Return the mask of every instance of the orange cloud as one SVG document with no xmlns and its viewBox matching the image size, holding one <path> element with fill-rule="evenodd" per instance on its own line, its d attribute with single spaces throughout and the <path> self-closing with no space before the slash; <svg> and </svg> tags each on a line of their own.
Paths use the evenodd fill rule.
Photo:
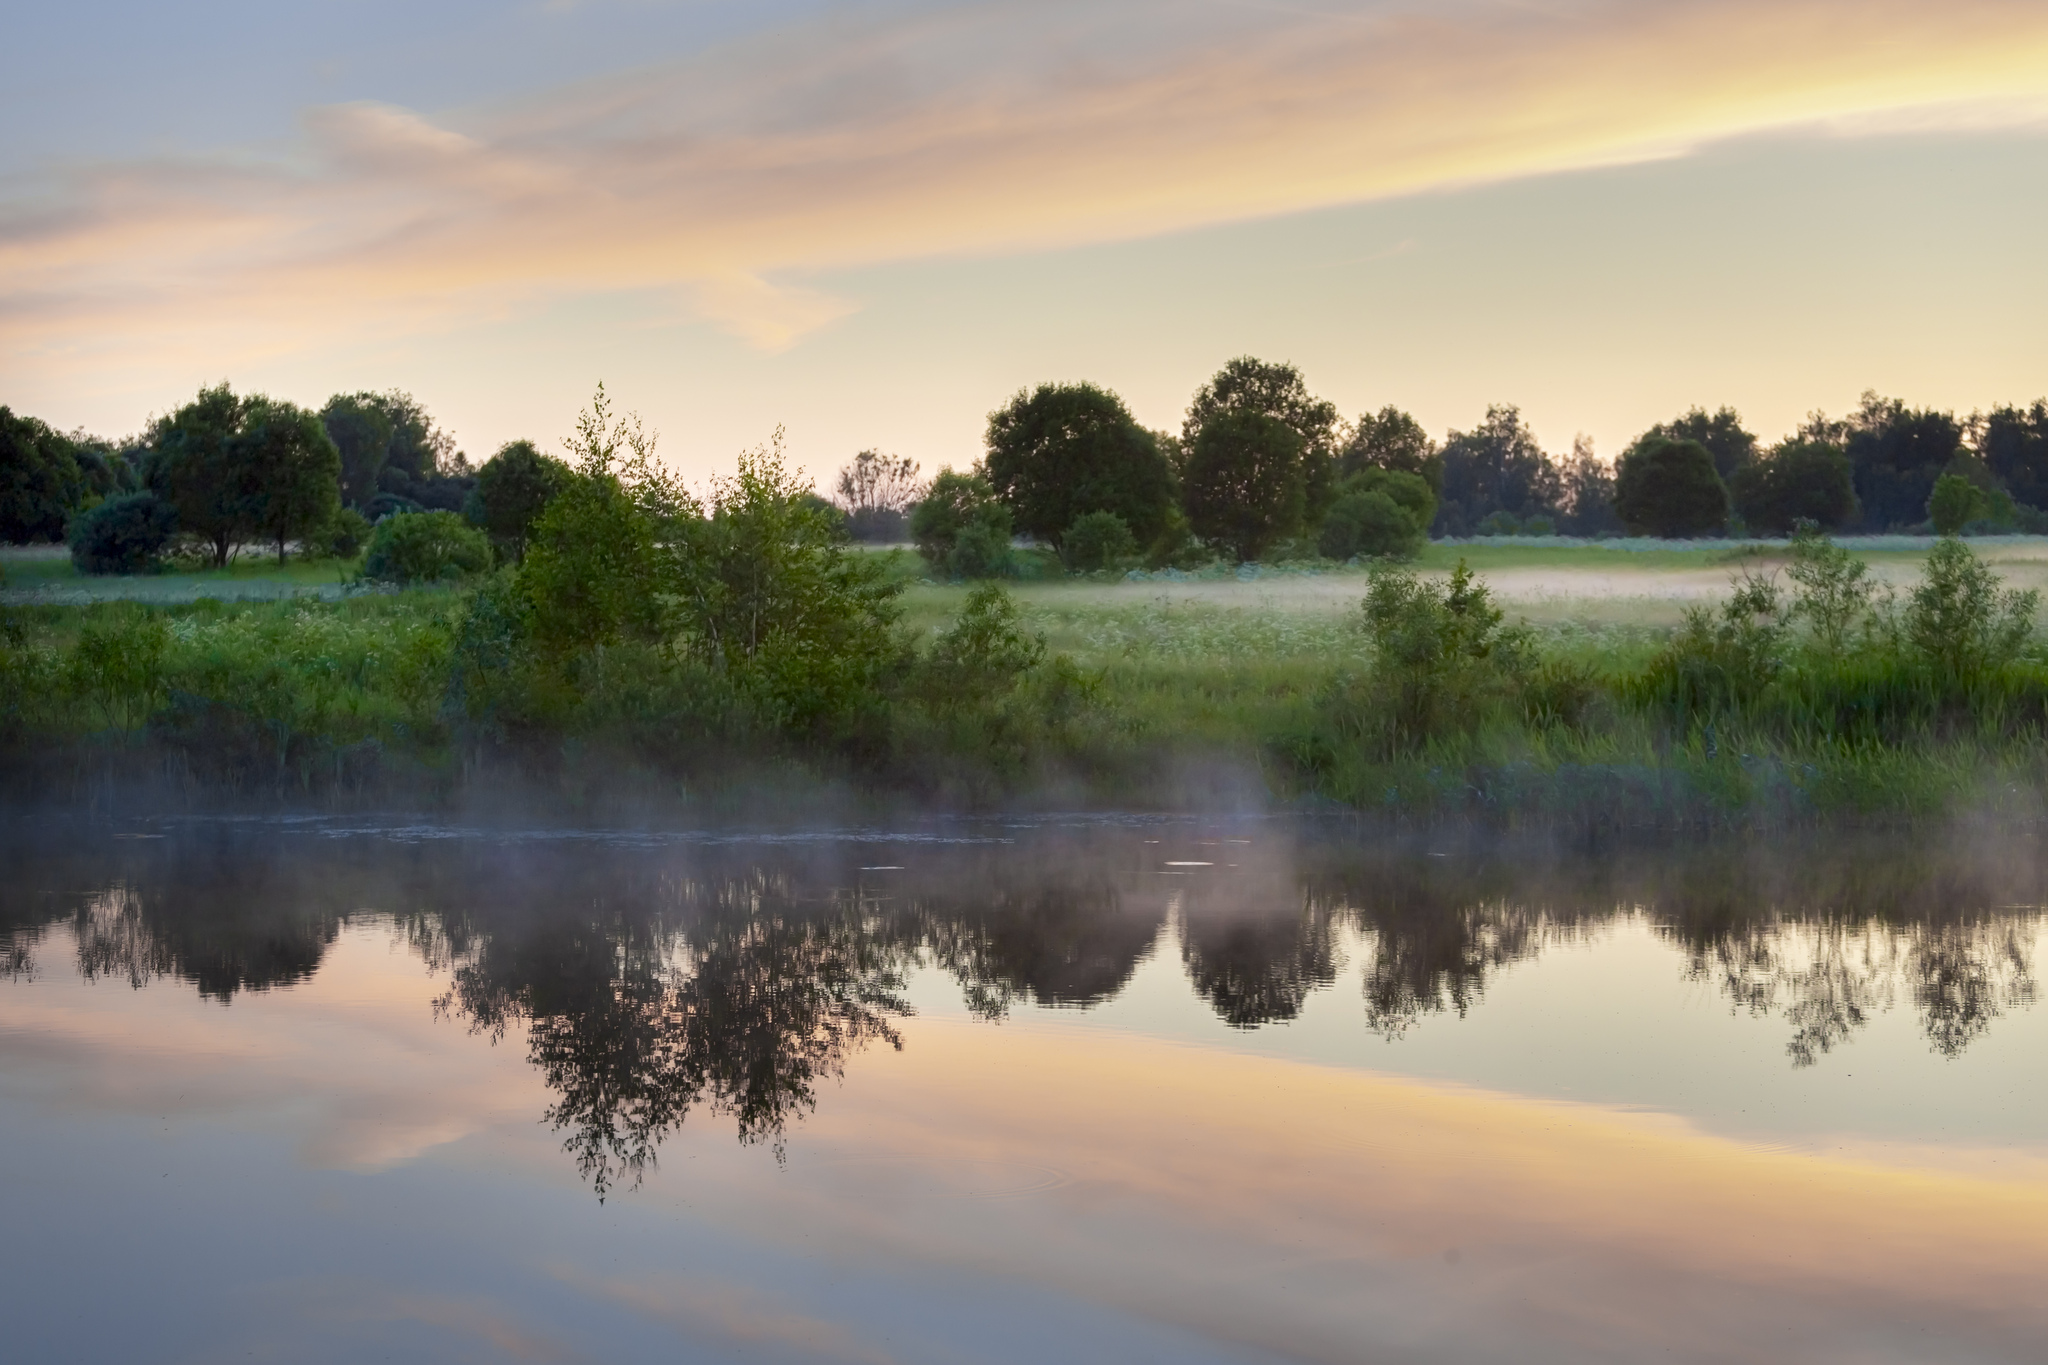
<svg viewBox="0 0 2048 1365">
<path fill-rule="evenodd" d="M 1487 1 L 1427 12 L 1285 13 L 1155 6 L 1096 11 L 1011 3 L 850 28 L 836 20 L 759 37 L 706 57 L 438 121 L 388 105 L 352 104 L 310 110 L 302 144 L 276 159 L 224 158 L 86 168 L 0 218 L 0 356 L 50 366 L 113 350 L 187 350 L 220 361 L 346 334 L 395 335 L 492 316 L 537 299 L 613 290 L 667 290 L 756 347 L 780 349 L 856 306 L 791 283 L 816 270 L 938 254 L 994 252 L 1120 238 L 1478 181 L 1678 153 L 1711 140 L 1777 127 L 1981 126 L 2039 119 L 2048 108 L 2048 11 L 2030 0 L 1623 0 L 1535 8 Z"/>
</svg>

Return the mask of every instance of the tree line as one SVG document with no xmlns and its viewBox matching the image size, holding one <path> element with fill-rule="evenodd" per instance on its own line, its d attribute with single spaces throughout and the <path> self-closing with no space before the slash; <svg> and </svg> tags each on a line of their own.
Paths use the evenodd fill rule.
<svg viewBox="0 0 2048 1365">
<path fill-rule="evenodd" d="M 1097 569 L 1140 560 L 1154 567 L 1211 558 L 1405 556 L 1427 537 L 1789 535 L 1803 525 L 1826 531 L 2048 532 L 2048 399 L 1961 417 L 1866 393 L 1857 410 L 1837 420 L 1816 412 L 1791 435 L 1766 446 L 1732 408 L 1696 408 L 1644 431 L 1609 465 L 1582 435 L 1564 457 L 1546 451 L 1513 405 L 1493 405 L 1475 427 L 1434 440 L 1411 414 L 1390 406 L 1345 423 L 1332 403 L 1313 396 L 1296 366 L 1244 357 L 1229 362 L 1197 392 L 1178 431 L 1146 431 L 1114 392 L 1089 383 L 1048 383 L 1018 394 L 988 418 L 983 458 L 965 472 L 946 469 L 923 485 L 912 462 L 865 451 L 841 474 L 835 498 L 856 534 L 875 539 L 910 536 L 934 566 L 959 578 L 1001 575 L 1017 534 L 1054 546 L 1070 569 Z"/>
<path fill-rule="evenodd" d="M 1008 574 L 1019 535 L 1053 547 L 1070 570 L 1196 564 L 1214 559 L 1405 557 L 1430 536 L 1786 535 L 1804 524 L 1828 531 L 2048 531 L 2048 399 L 1961 417 L 1869 393 L 1845 418 L 1813 414 L 1794 433 L 1766 446 L 1732 408 L 1696 408 L 1642 432 L 1610 465 L 1580 436 L 1567 456 L 1546 451 L 1513 405 L 1490 406 L 1481 422 L 1435 441 L 1409 413 L 1390 406 L 1345 422 L 1333 403 L 1313 395 L 1297 366 L 1244 357 L 1230 361 L 1196 392 L 1178 430 L 1146 430 L 1113 391 L 1090 383 L 1047 383 L 1019 393 L 988 417 L 982 457 L 965 472 L 945 468 L 927 483 L 913 461 L 864 450 L 839 474 L 830 498 L 807 499 L 857 540 L 913 540 L 939 573 L 970 579 Z M 64 432 L 0 406 L 0 541 L 70 540 L 80 568 L 96 572 L 139 572 L 175 545 L 217 567 L 251 544 L 351 557 L 380 529 L 365 571 L 405 581 L 517 559 L 539 510 L 567 484 L 568 466 L 517 440 L 477 468 L 404 392 L 337 394 L 317 411 L 218 385 L 121 442 Z"/>
</svg>

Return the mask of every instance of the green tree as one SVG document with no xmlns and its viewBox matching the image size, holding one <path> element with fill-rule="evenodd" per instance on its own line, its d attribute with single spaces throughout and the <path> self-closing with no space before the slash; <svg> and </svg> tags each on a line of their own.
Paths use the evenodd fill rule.
<svg viewBox="0 0 2048 1365">
<path fill-rule="evenodd" d="M 0 542 L 17 543 L 63 539 L 67 520 L 87 488 L 71 442 L 38 419 L 13 414 L 9 408 L 0 405 Z"/>
<path fill-rule="evenodd" d="M 967 578 L 988 576 L 990 555 L 999 552 L 1005 559 L 1011 534 L 1011 513 L 987 479 L 978 474 L 942 469 L 911 515 L 910 530 L 919 552 L 936 571 Z M 964 536 L 972 552 L 966 556 L 956 555 Z M 979 570 L 956 574 L 956 569 Z"/>
<path fill-rule="evenodd" d="M 2019 503 L 2038 509 L 2048 509 L 2048 399 L 2038 399 L 2027 407 L 2003 406 L 1995 408 L 1981 419 L 1977 439 L 1978 451 L 1991 472 Z"/>
<path fill-rule="evenodd" d="M 1991 510 L 1990 500 L 1981 488 L 1962 474 L 1945 473 L 1936 480 L 1928 500 L 1926 511 L 1937 534 L 1943 536 L 1957 536 L 1968 523 L 1984 516 Z"/>
<path fill-rule="evenodd" d="M 1069 569 L 1081 572 L 1113 569 L 1136 554 L 1137 543 L 1128 526 L 1114 512 L 1093 510 L 1078 517 L 1061 538 L 1062 554 Z"/>
<path fill-rule="evenodd" d="M 1426 482 L 1433 497 L 1441 495 L 1444 474 L 1442 457 L 1435 443 L 1411 415 L 1390 405 L 1377 412 L 1361 415 L 1338 460 L 1338 476 L 1345 477 L 1375 468 L 1416 475 Z"/>
<path fill-rule="evenodd" d="M 333 396 L 321 410 L 320 418 L 341 459 L 341 496 L 344 504 L 361 512 L 378 493 L 378 478 L 389 455 L 395 425 L 379 394 L 358 393 Z"/>
<path fill-rule="evenodd" d="M 237 458 L 247 465 L 254 491 L 250 512 L 251 526 L 274 544 L 280 566 L 285 562 L 287 541 L 308 539 L 328 526 L 339 508 L 340 455 L 317 414 L 287 402 L 257 396 L 246 402 L 241 430 L 233 437 Z"/>
<path fill-rule="evenodd" d="M 1196 449 L 1203 431 L 1214 421 L 1229 415 L 1251 413 L 1277 420 L 1294 432 L 1299 442 L 1298 464 L 1303 500 L 1301 519 L 1318 522 L 1333 490 L 1340 444 L 1338 412 L 1334 404 L 1311 396 L 1299 370 L 1291 363 L 1270 363 L 1246 356 L 1230 361 L 1196 393 L 1183 422 L 1182 441 L 1190 469 L 1198 459 Z"/>
<path fill-rule="evenodd" d="M 1595 455 L 1591 437 L 1581 434 L 1575 437 L 1572 453 L 1559 468 L 1562 490 L 1557 528 L 1565 534 L 1588 537 L 1621 531 L 1622 524 L 1614 509 L 1615 470 Z"/>
<path fill-rule="evenodd" d="M 1632 533 L 1665 537 L 1691 537 L 1713 532 L 1727 522 L 1729 498 L 1708 450 L 1696 441 L 1652 437 L 1640 441 L 1620 460 L 1616 475 L 1615 509 Z"/>
<path fill-rule="evenodd" d="M 1717 475 L 1725 482 L 1757 456 L 1757 438 L 1742 426 L 1739 414 L 1731 407 L 1724 406 L 1711 414 L 1696 406 L 1676 419 L 1654 425 L 1637 438 L 1631 449 L 1653 439 L 1696 442 L 1710 452 Z"/>
<path fill-rule="evenodd" d="M 1839 446 L 1794 438 L 1776 446 L 1763 457 L 1738 469 L 1729 484 L 1733 503 L 1750 531 L 1779 535 L 1790 534 L 1802 520 L 1822 529 L 1835 529 L 1852 523 L 1858 514 L 1851 465 Z"/>
<path fill-rule="evenodd" d="M 1190 526 L 1204 539 L 1227 549 L 1241 562 L 1256 559 L 1274 545 L 1301 530 L 1306 500 L 1303 439 L 1291 425 L 1252 409 L 1219 410 L 1204 420 L 1193 444 L 1183 498 Z"/>
<path fill-rule="evenodd" d="M 1342 482 L 1320 529 L 1319 550 L 1326 558 L 1347 560 L 1355 556 L 1407 558 L 1418 552 L 1426 540 L 1426 529 L 1435 516 L 1436 499 L 1421 475 L 1372 466 Z"/>
<path fill-rule="evenodd" d="M 477 471 L 476 486 L 464 511 L 471 521 L 483 528 L 503 558 L 516 562 L 522 559 L 529 533 L 549 501 L 567 485 L 573 473 L 565 463 L 541 453 L 531 441 L 519 440 L 507 443 Z"/>
<path fill-rule="evenodd" d="M 1563 509 L 1564 485 L 1560 471 L 1512 405 L 1489 406 L 1484 421 L 1469 432 L 1451 431 L 1442 451 L 1443 473 L 1436 532 L 1448 536 L 1474 535 L 1482 521 L 1497 513 L 1505 513 L 1519 525 L 1539 517 L 1556 518 Z"/>
<path fill-rule="evenodd" d="M 2040 607 L 2040 592 L 2003 589 L 1999 579 L 1959 538 L 1943 536 L 1930 551 L 1922 581 L 1908 597 L 1903 624 L 1906 643 L 1931 669 L 1952 682 L 1965 682 L 2019 658 L 2032 635 Z"/>
<path fill-rule="evenodd" d="M 985 471 L 990 484 L 1011 509 L 1016 529 L 1055 545 L 1080 515 L 1106 511 L 1119 517 L 1138 539 L 1150 543 L 1164 528 L 1174 492 L 1172 469 L 1151 434 L 1135 421 L 1119 397 L 1093 384 L 1044 384 L 1029 393 L 1023 391 L 987 418 Z"/>
<path fill-rule="evenodd" d="M 200 391 L 195 400 L 155 423 L 150 434 L 146 476 L 149 489 L 176 509 L 180 529 L 209 546 L 215 567 L 226 566 L 238 546 L 252 534 L 259 491 L 248 445 L 238 440 L 249 403 L 235 396 L 226 383 Z"/>
<path fill-rule="evenodd" d="M 1950 412 L 1908 409 L 1902 401 L 1866 392 L 1857 411 L 1838 427 L 1852 468 L 1864 525 L 1873 530 L 1909 527 L 1922 519 L 1936 480 L 1946 469 L 1962 440 L 1963 428 Z M 1825 423 L 1816 415 L 1815 426 Z"/>
</svg>

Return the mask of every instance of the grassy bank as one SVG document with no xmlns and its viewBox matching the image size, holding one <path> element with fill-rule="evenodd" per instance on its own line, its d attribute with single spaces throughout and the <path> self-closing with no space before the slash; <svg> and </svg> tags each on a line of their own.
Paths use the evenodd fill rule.
<svg viewBox="0 0 2048 1365">
<path fill-rule="evenodd" d="M 2034 630 L 2035 602 L 1996 581 L 2036 573 L 2038 545 L 1928 551 L 1925 545 L 1846 550 L 1821 543 L 1803 548 L 1432 547 L 1415 572 L 1330 568 L 1322 572 L 1135 581 L 1104 577 L 1017 583 L 1005 594 L 926 582 L 909 554 L 862 557 L 889 624 L 856 679 L 812 659 L 794 684 L 774 661 L 740 667 L 643 639 L 616 638 L 548 656 L 518 622 L 512 576 L 464 587 L 265 600 L 24 601 L 19 563 L 11 564 L 0 700 L 8 765 L 18 777 L 119 770 L 250 792 L 406 793 L 448 799 L 508 777 L 558 788 L 714 792 L 727 785 L 825 780 L 917 801 L 990 802 L 1050 791 L 1058 801 L 1175 804 L 1215 798 L 1226 780 L 1283 800 L 1322 800 L 1406 815 L 1556 818 L 1619 824 L 1927 814 L 1986 806 L 2027 813 L 2047 788 L 2048 665 Z M 238 582 L 280 593 L 302 579 L 342 577 L 332 564 L 268 578 L 251 564 Z"/>
</svg>

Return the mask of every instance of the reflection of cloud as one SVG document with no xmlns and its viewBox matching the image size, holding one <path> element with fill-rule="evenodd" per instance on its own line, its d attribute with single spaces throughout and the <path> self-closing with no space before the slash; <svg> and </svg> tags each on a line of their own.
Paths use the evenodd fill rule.
<svg viewBox="0 0 2048 1365">
<path fill-rule="evenodd" d="M 369 103 L 315 109 L 290 157 L 137 163 L 78 169 L 42 196 L 0 210 L 0 348 L 68 352 L 115 328 L 159 349 L 200 328 L 207 348 L 276 346 L 337 331 L 406 331 L 424 322 L 480 317 L 526 297 L 618 288 L 687 288 L 705 315 L 759 347 L 780 348 L 852 306 L 764 279 L 887 258 L 1098 240 L 1476 180 L 1662 155 L 1742 131 L 1793 124 L 1974 126 L 2038 118 L 2048 103 L 2048 12 L 2020 0 L 1700 0 L 1533 7 L 1486 0 L 1422 14 L 1369 5 L 1339 14 L 1139 1 L 1113 8 L 1011 3 L 863 21 L 835 16 L 693 59 L 450 120 Z"/>
<path fill-rule="evenodd" d="M 802 1227 L 807 1245 L 842 1243 L 1033 1280 L 1169 1323 L 1302 1359 L 1346 1360 L 1428 1342 L 1430 1359 L 1498 1359 L 1599 1358 L 1773 1359 L 1788 1341 L 1863 1342 L 1910 1328 L 1926 1358 L 2022 1359 L 2048 1326 L 2031 1288 L 2048 1267 L 2048 1193 L 2038 1160 L 2004 1167 L 1995 1181 L 1928 1166 L 1932 1153 L 1864 1144 L 1855 1155 L 1764 1149 L 1707 1135 L 1668 1117 L 1441 1086 L 1052 1026 L 989 1031 L 926 1020 L 905 1050 L 819 1112 L 777 1183 L 743 1177 L 722 1195 L 751 1226 L 775 1225 L 762 1209 L 790 1201 L 781 1225 Z M 1027 1201 L 962 1204 L 916 1179 L 912 1162 L 968 1159 L 1056 1166 L 1067 1181 Z M 892 1182 L 847 1156 L 894 1152 L 912 1173 Z"/>
<path fill-rule="evenodd" d="M 850 1327 L 805 1315 L 793 1302 L 778 1299 L 751 1286 L 698 1276 L 594 1282 L 575 1270 L 558 1271 L 561 1278 L 577 1288 L 607 1298 L 675 1328 L 689 1341 L 701 1345 L 709 1335 L 723 1338 L 744 1351 L 794 1351 L 852 1365 L 894 1365 L 898 1356 L 862 1341 Z"/>
</svg>

